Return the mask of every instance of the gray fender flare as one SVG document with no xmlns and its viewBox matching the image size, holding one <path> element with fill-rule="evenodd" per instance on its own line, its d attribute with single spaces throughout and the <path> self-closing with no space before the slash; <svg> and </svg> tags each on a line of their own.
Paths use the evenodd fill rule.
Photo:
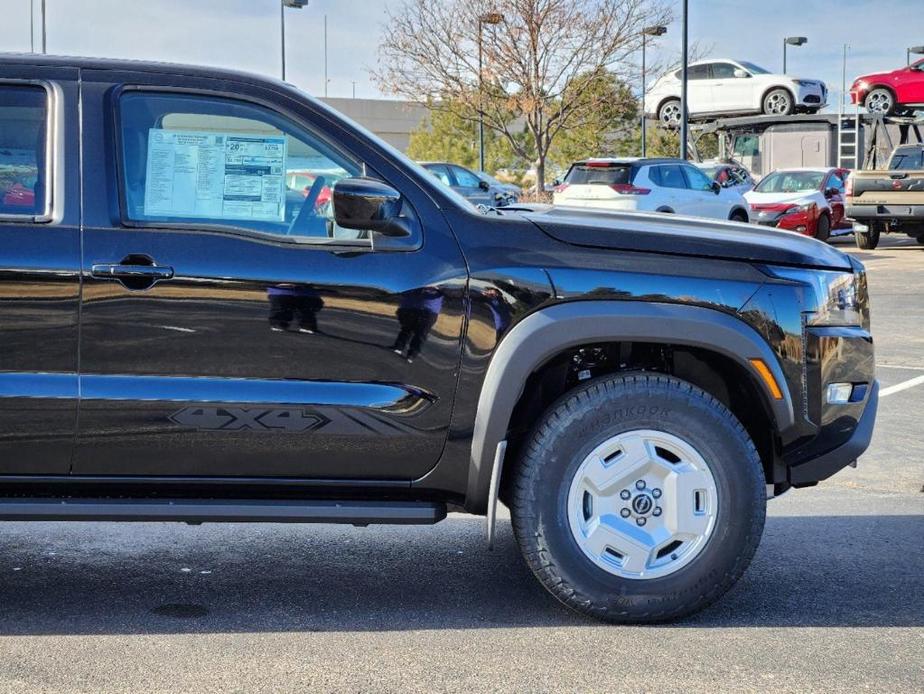
<svg viewBox="0 0 924 694">
<path fill-rule="evenodd" d="M 774 416 L 777 431 L 783 431 L 795 425 L 793 402 L 777 357 L 763 338 L 748 324 L 729 314 L 698 306 L 625 301 L 574 301 L 539 310 L 520 321 L 503 337 L 490 362 L 479 398 L 474 427 L 465 509 L 473 513 L 489 513 L 489 535 L 492 530 L 493 511 L 502 468 L 508 423 L 529 375 L 556 354 L 567 348 L 597 341 L 629 341 L 660 342 L 708 349 L 731 358 L 751 373 L 755 372 L 748 360 L 759 357 L 769 367 L 783 394 L 783 399 L 775 400 L 764 383 L 756 379 Z"/>
</svg>

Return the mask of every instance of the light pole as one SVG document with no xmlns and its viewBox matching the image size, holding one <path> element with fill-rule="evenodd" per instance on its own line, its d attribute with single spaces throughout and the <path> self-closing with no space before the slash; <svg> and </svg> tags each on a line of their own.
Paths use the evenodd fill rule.
<svg viewBox="0 0 924 694">
<path fill-rule="evenodd" d="M 497 12 L 489 12 L 478 16 L 478 71 L 479 123 L 479 171 L 484 171 L 485 163 L 484 128 L 483 103 L 483 27 L 485 24 L 494 25 L 500 24 L 503 20 L 503 15 Z"/>
<path fill-rule="evenodd" d="M 280 5 L 281 50 L 281 77 L 284 82 L 286 79 L 286 50 L 285 13 L 285 7 L 296 9 L 300 9 L 308 5 L 308 0 L 281 0 Z"/>
<path fill-rule="evenodd" d="M 786 37 L 783 42 L 783 74 L 786 74 L 787 66 L 787 45 L 801 46 L 808 42 L 806 37 Z"/>
<path fill-rule="evenodd" d="M 906 49 L 906 64 L 909 65 L 911 64 L 911 54 L 920 55 L 924 55 L 924 45 L 921 46 L 913 46 Z"/>
<path fill-rule="evenodd" d="M 644 105 L 644 101 L 646 89 L 646 36 L 659 37 L 667 32 L 667 27 L 663 26 L 650 26 L 642 29 L 641 80 L 642 107 L 641 126 L 641 156 L 645 158 L 647 153 L 646 130 L 646 119 Z"/>
<path fill-rule="evenodd" d="M 687 147 L 688 139 L 688 55 L 689 51 L 688 40 L 688 0 L 683 0 L 682 9 L 682 44 L 681 48 L 682 58 L 681 78 L 682 82 L 681 87 L 681 108 L 680 147 L 680 158 L 686 162 L 688 155 Z"/>
</svg>

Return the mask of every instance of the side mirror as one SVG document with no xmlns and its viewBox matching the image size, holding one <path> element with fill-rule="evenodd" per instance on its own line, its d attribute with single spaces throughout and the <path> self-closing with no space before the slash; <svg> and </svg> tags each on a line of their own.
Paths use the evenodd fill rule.
<svg viewBox="0 0 924 694">
<path fill-rule="evenodd" d="M 717 182 L 716 181 L 712 181 L 712 189 L 714 193 L 718 195 L 721 191 L 722 190 L 722 186 Z"/>
<path fill-rule="evenodd" d="M 345 178 L 336 183 L 333 190 L 333 205 L 336 224 L 345 229 L 367 230 L 384 236 L 403 237 L 410 235 L 410 230 L 405 220 L 399 217 L 402 204 L 400 193 L 383 182 L 369 178 Z"/>
<path fill-rule="evenodd" d="M 488 191 L 490 188 L 490 184 L 484 180 L 480 180 L 479 183 L 479 188 L 484 191 Z"/>
<path fill-rule="evenodd" d="M 829 187 L 824 191 L 824 195 L 827 197 L 833 197 L 839 193 L 840 192 L 837 188 L 833 187 Z"/>
<path fill-rule="evenodd" d="M 740 68 L 735 68 L 733 73 L 735 78 L 749 78 L 751 75 L 746 71 Z"/>
</svg>

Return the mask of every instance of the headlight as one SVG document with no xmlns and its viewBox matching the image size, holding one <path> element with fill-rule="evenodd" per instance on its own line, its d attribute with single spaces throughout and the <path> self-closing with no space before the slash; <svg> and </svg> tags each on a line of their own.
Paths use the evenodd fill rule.
<svg viewBox="0 0 924 694">
<path fill-rule="evenodd" d="M 819 84 L 815 81 L 805 80 L 795 80 L 796 84 L 802 87 L 809 87 L 816 86 Z"/>
<path fill-rule="evenodd" d="M 866 304 L 865 291 L 863 274 L 841 271 L 828 271 L 773 267 L 769 269 L 774 276 L 807 284 L 813 296 L 808 296 L 805 314 L 807 324 L 813 326 L 847 326 L 868 327 L 868 318 L 865 314 Z"/>
<path fill-rule="evenodd" d="M 791 207 L 784 211 L 785 215 L 793 214 L 801 212 L 809 212 L 816 206 L 816 202 L 810 201 L 809 202 L 797 203 Z"/>
<path fill-rule="evenodd" d="M 818 310 L 808 316 L 808 325 L 839 326 L 862 326 L 862 318 L 857 279 L 853 273 L 841 273 L 820 272 L 816 274 L 816 290 L 819 301 Z"/>
<path fill-rule="evenodd" d="M 867 82 L 860 80 L 855 83 L 854 87 L 855 91 L 866 91 L 869 86 Z"/>
</svg>

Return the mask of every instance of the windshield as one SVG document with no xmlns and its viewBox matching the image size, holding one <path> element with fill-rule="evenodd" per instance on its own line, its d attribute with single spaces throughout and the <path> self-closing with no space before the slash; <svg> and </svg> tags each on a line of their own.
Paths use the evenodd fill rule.
<svg viewBox="0 0 924 694">
<path fill-rule="evenodd" d="M 769 70 L 766 69 L 749 62 L 745 61 L 739 61 L 740 65 L 753 74 L 771 74 Z"/>
<path fill-rule="evenodd" d="M 711 178 L 715 178 L 722 168 L 718 166 L 707 166 L 705 167 L 699 167 L 702 172 Z"/>
<path fill-rule="evenodd" d="M 760 181 L 754 190 L 760 193 L 792 193 L 819 190 L 826 172 L 805 171 L 782 171 L 772 173 Z"/>
<path fill-rule="evenodd" d="M 631 164 L 599 163 L 579 163 L 572 166 L 563 182 L 570 185 L 603 185 L 626 184 L 631 182 Z"/>
<path fill-rule="evenodd" d="M 924 149 L 918 147 L 912 148 L 897 149 L 892 156 L 889 165 L 890 170 L 919 170 L 924 169 Z"/>
</svg>

